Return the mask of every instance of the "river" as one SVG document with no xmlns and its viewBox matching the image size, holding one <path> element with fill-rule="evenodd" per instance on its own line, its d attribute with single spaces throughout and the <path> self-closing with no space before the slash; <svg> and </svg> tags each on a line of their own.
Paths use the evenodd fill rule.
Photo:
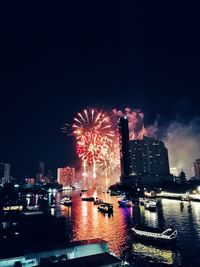
<svg viewBox="0 0 200 267">
<path fill-rule="evenodd" d="M 116 196 L 111 196 L 106 193 L 98 193 L 94 191 L 85 194 L 85 196 L 94 196 L 102 199 L 106 202 L 113 203 L 114 207 L 114 212 L 111 217 L 98 211 L 97 206 L 90 202 L 82 201 L 82 197 L 80 196 L 80 192 L 72 192 L 71 195 L 73 203 L 71 207 L 66 207 L 58 204 L 63 195 L 57 194 L 57 209 L 51 212 L 57 216 L 62 215 L 66 217 L 66 224 L 67 234 L 70 240 L 81 240 L 95 238 L 101 238 L 109 242 L 111 252 L 113 252 L 117 255 L 128 260 L 129 262 L 136 263 L 136 266 L 181 266 L 186 267 L 195 266 L 200 266 L 200 203 L 194 202 L 183 202 L 176 200 L 171 200 L 165 199 L 159 200 L 159 204 L 156 212 L 145 210 L 143 206 L 134 205 L 132 208 L 120 208 L 118 204 Z M 158 246 L 136 242 L 132 236 L 131 229 L 137 223 L 141 223 L 149 226 L 165 228 L 173 225 L 178 231 L 177 243 L 175 248 L 162 248 Z"/>
</svg>

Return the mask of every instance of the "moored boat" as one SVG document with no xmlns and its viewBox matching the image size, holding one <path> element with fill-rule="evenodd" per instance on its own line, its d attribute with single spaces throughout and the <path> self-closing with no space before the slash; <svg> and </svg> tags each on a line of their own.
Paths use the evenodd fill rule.
<svg viewBox="0 0 200 267">
<path fill-rule="evenodd" d="M 99 205 L 104 203 L 102 199 L 96 198 L 94 201 L 94 205 Z"/>
<path fill-rule="evenodd" d="M 144 203 L 145 210 L 146 209 L 152 211 L 156 211 L 157 206 L 157 202 L 156 201 L 151 199 L 152 200 L 146 200 Z"/>
<path fill-rule="evenodd" d="M 143 207 L 146 200 L 146 198 L 139 198 L 139 205 L 143 205 Z"/>
<path fill-rule="evenodd" d="M 94 201 L 95 200 L 94 197 L 82 197 L 82 201 Z"/>
<path fill-rule="evenodd" d="M 28 206 L 25 208 L 29 211 L 39 211 L 39 206 L 37 205 L 33 206 Z"/>
<path fill-rule="evenodd" d="M 98 207 L 98 211 L 100 211 L 106 213 L 113 213 L 113 205 L 109 203 L 104 203 L 99 206 Z"/>
<path fill-rule="evenodd" d="M 167 228 L 167 229 L 163 231 L 156 228 L 154 228 L 143 226 L 136 226 L 131 229 L 136 237 L 142 240 L 147 240 L 156 242 L 161 243 L 172 243 L 176 241 L 177 235 L 177 230 L 176 230 L 172 228 Z"/>
<path fill-rule="evenodd" d="M 118 195 L 117 192 L 113 191 L 110 191 L 110 196 L 117 196 Z"/>
<path fill-rule="evenodd" d="M 61 204 L 65 206 L 71 206 L 72 205 L 72 201 L 69 197 L 65 197 L 60 201 L 60 205 Z"/>
<path fill-rule="evenodd" d="M 87 189 L 82 189 L 81 192 L 87 192 Z"/>
<path fill-rule="evenodd" d="M 120 199 L 122 200 L 118 200 L 119 206 L 122 207 L 132 207 L 133 206 L 133 202 L 130 200 L 124 199 Z"/>
</svg>

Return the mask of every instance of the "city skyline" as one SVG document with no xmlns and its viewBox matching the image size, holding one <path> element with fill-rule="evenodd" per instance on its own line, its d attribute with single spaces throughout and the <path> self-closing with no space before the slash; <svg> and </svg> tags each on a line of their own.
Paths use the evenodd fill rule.
<svg viewBox="0 0 200 267">
<path fill-rule="evenodd" d="M 169 156 L 170 168 L 176 168 L 179 173 L 183 170 L 186 171 L 187 177 L 188 179 L 194 175 L 193 163 L 198 157 L 200 153 L 195 153 L 200 148 L 196 147 L 193 147 L 197 145 L 198 133 L 194 139 L 195 131 L 199 130 L 196 125 L 190 125 L 188 133 L 185 133 L 184 128 L 186 126 L 179 124 L 175 129 L 176 131 L 174 132 L 170 130 L 167 134 L 163 134 L 163 129 L 162 125 L 159 125 L 156 120 L 151 124 L 146 127 L 144 124 L 145 120 L 145 115 L 140 109 L 135 109 L 125 108 L 125 110 L 123 111 L 115 109 L 111 110 L 107 110 L 99 109 L 100 112 L 107 112 L 103 115 L 109 114 L 109 118 L 112 122 L 112 130 L 116 135 L 118 131 L 117 129 L 118 127 L 117 123 L 118 118 L 125 116 L 128 120 L 129 128 L 129 140 L 142 140 L 145 136 L 152 137 L 159 141 L 164 141 L 171 150 L 169 150 Z M 58 162 L 50 160 L 51 161 L 46 161 L 49 169 L 56 169 L 59 167 L 70 165 L 81 171 L 82 163 L 77 152 L 76 143 L 76 136 L 73 132 L 74 124 L 64 124 L 67 125 L 66 129 L 65 126 L 59 129 L 62 134 L 62 139 L 64 135 L 64 142 L 70 144 L 70 150 L 68 147 L 66 157 L 62 158 L 62 161 Z M 33 162 L 28 161 L 28 164 L 31 168 L 24 164 L 17 166 L 16 163 L 12 164 L 12 175 L 17 178 L 31 177 L 40 175 L 41 171 L 38 171 L 34 163 L 36 163 L 36 159 L 34 158 Z M 197 156 L 191 157 L 184 162 L 185 158 L 184 153 L 182 156 L 182 151 L 186 152 L 191 152 L 191 149 L 195 150 L 197 150 L 192 152 Z M 186 144 L 186 148 L 178 147 L 179 152 L 177 155 L 176 146 L 179 146 L 179 142 L 187 141 L 187 137 L 189 142 Z M 183 127 L 183 133 L 178 137 L 176 133 L 182 131 L 181 127 Z M 90 112 L 94 110 L 99 111 L 94 105 Z M 16 172 L 17 168 L 22 170 L 20 174 Z M 40 168 L 44 163 L 39 159 Z M 172 161 L 175 155 L 177 164 Z M 178 165 L 178 162 L 182 162 L 182 166 Z M 193 142 L 190 149 L 190 144 L 191 140 Z M 116 145 L 118 144 L 116 137 L 115 139 Z M 175 144 L 173 148 L 174 141 L 178 143 Z M 113 148 L 115 151 L 119 154 L 116 149 Z M 193 131 L 189 134 L 190 129 Z M 169 128 L 173 126 L 172 123 Z M 171 141 L 173 137 L 175 140 Z M 2 162 L 6 162 L 4 159 Z M 28 172 L 24 171 L 28 169 Z M 180 136 L 180 140 L 176 141 L 178 140 Z M 44 165 L 42 167 L 44 170 Z M 74 159 L 72 160 L 73 155 Z"/>
</svg>

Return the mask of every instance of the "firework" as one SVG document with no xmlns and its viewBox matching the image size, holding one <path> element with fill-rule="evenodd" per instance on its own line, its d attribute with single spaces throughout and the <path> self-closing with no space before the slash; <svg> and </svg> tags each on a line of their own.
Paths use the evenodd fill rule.
<svg viewBox="0 0 200 267">
<path fill-rule="evenodd" d="M 74 123 L 72 126 L 73 130 L 73 134 L 75 135 L 77 143 L 77 151 L 78 155 L 82 160 L 84 168 L 84 176 L 87 176 L 87 166 L 92 165 L 93 169 L 93 178 L 96 178 L 96 168 L 99 163 L 101 158 L 105 157 L 108 155 L 113 142 L 114 132 L 111 125 L 110 121 L 110 117 L 104 112 L 100 112 L 93 109 L 85 110 L 82 113 L 78 113 L 76 118 L 74 118 Z"/>
<path fill-rule="evenodd" d="M 119 154 L 120 154 L 119 150 L 119 146 L 118 142 L 113 141 L 112 145 L 105 149 L 105 153 L 102 153 L 99 158 L 98 160 L 98 164 L 101 169 L 102 172 L 105 177 L 108 177 L 108 175 L 116 173 L 119 169 Z"/>
</svg>

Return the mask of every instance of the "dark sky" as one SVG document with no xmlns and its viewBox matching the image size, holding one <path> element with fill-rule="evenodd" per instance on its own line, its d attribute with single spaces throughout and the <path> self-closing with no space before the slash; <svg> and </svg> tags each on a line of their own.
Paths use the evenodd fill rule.
<svg viewBox="0 0 200 267">
<path fill-rule="evenodd" d="M 74 161 L 75 157 L 73 150 L 73 139 L 62 134 L 60 129 L 65 122 L 71 123 L 74 115 L 84 107 L 97 106 L 109 108 L 123 108 L 127 106 L 134 108 L 140 108 L 146 113 L 146 124 L 151 123 L 158 113 L 165 122 L 173 120 L 178 115 L 186 120 L 200 115 L 199 97 L 198 92 L 200 85 L 200 49 L 199 30 L 200 26 L 199 7 L 189 2 L 185 5 L 160 1 L 154 5 L 151 0 L 144 4 L 139 1 L 93 1 L 92 4 L 85 1 L 65 1 L 71 4 L 61 5 L 54 1 L 54 6 L 49 3 L 37 5 L 35 3 L 21 4 L 17 1 L 16 5 L 1 6 L 0 23 L 0 84 L 1 92 L 0 111 L 1 119 L 0 142 L 0 162 L 12 162 L 12 176 L 34 175 L 39 161 L 45 161 L 48 168 L 55 168 Z"/>
</svg>

